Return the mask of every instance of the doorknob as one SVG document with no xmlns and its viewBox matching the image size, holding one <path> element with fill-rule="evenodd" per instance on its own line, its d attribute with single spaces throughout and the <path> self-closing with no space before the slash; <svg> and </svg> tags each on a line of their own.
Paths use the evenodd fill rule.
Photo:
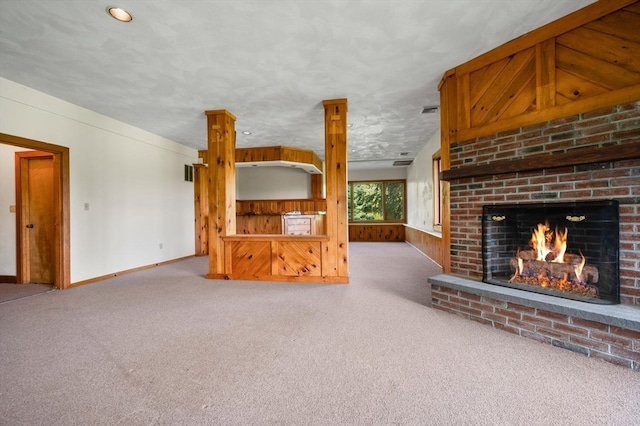
<svg viewBox="0 0 640 426">
<path fill-rule="evenodd" d="M 33 224 L 29 224 L 25 226 L 30 229 L 34 227 L 34 225 Z"/>
</svg>

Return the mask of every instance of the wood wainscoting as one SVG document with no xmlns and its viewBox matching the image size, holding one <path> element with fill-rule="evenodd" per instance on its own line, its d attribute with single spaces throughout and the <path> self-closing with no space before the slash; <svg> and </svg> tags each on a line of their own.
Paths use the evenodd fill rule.
<svg viewBox="0 0 640 426">
<path fill-rule="evenodd" d="M 304 282 L 348 283 L 348 277 L 334 276 L 331 269 L 327 246 L 329 239 L 326 235 L 304 236 L 269 235 L 234 235 L 223 237 L 224 243 L 225 262 L 223 274 L 208 274 L 207 278 L 273 281 Z"/>
<path fill-rule="evenodd" d="M 349 241 L 387 242 L 401 242 L 405 241 L 405 231 L 404 224 L 398 223 L 382 223 L 378 224 L 366 223 L 361 224 L 353 223 L 349 223 Z"/>
<path fill-rule="evenodd" d="M 443 259 L 442 240 L 440 236 L 418 229 L 406 226 L 405 233 L 406 237 L 405 241 L 409 244 L 413 246 L 436 263 L 442 266 Z"/>
</svg>

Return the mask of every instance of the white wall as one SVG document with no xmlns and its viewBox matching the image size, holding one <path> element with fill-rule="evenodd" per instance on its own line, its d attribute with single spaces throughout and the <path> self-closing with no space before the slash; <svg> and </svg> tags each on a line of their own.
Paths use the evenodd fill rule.
<svg viewBox="0 0 640 426">
<path fill-rule="evenodd" d="M 379 180 L 383 180 L 406 179 L 407 167 L 391 167 L 393 168 L 377 169 L 348 169 L 348 181 L 354 181 Z"/>
<path fill-rule="evenodd" d="M 15 176 L 15 152 L 28 151 L 28 149 L 0 144 L 0 275 L 16 276 L 16 213 L 10 211 L 11 207 L 16 205 Z"/>
<path fill-rule="evenodd" d="M 434 231 L 433 220 L 433 196 L 434 192 L 432 172 L 433 173 L 432 157 L 434 153 L 440 149 L 440 131 L 438 130 L 432 136 L 414 159 L 412 164 L 408 167 L 407 174 L 407 225 L 422 230 L 438 234 L 439 233 Z"/>
<path fill-rule="evenodd" d="M 293 199 L 304 199 L 311 198 L 311 179 L 309 173 L 299 168 L 279 167 L 236 167 L 236 200 L 243 200 Z"/>
<path fill-rule="evenodd" d="M 193 184 L 184 181 L 184 164 L 191 164 L 197 161 L 197 151 L 150 133 L 58 99 L 0 77 L 0 132 L 70 148 L 70 209 L 71 283 L 194 254 L 194 217 Z M 0 208 L 6 210 L 8 200 L 1 199 Z M 4 187 L 14 185 L 2 179 L 3 193 Z M 7 241 L 12 237 L 3 233 L 0 238 Z M 85 210 L 85 202 L 90 208 Z"/>
</svg>

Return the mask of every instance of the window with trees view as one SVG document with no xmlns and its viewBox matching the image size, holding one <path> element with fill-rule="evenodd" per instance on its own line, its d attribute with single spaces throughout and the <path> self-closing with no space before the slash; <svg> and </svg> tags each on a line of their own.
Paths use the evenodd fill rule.
<svg viewBox="0 0 640 426">
<path fill-rule="evenodd" d="M 348 183 L 348 215 L 350 221 L 359 222 L 387 221 L 388 222 L 405 222 L 405 180 L 394 180 L 392 181 L 360 181 Z"/>
</svg>

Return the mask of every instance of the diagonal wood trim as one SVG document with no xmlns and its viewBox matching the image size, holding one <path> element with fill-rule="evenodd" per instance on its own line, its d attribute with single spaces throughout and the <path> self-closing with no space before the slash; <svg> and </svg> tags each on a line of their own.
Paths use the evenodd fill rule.
<svg viewBox="0 0 640 426">
<path fill-rule="evenodd" d="M 458 179 L 518 172 L 570 166 L 636 158 L 640 158 L 640 144 L 634 143 L 620 145 L 614 145 L 603 147 L 590 147 L 575 149 L 565 153 L 554 154 L 550 153 L 537 155 L 515 160 L 501 160 L 482 165 L 462 167 L 441 172 L 441 180 L 448 181 Z"/>
<path fill-rule="evenodd" d="M 606 107 L 613 106 L 640 100 L 640 83 L 629 87 L 584 99 L 553 107 L 490 123 L 484 126 L 459 130 L 450 138 L 450 142 L 460 142 L 502 131 L 509 130 L 519 127 L 531 125 L 558 118 Z"/>
</svg>

